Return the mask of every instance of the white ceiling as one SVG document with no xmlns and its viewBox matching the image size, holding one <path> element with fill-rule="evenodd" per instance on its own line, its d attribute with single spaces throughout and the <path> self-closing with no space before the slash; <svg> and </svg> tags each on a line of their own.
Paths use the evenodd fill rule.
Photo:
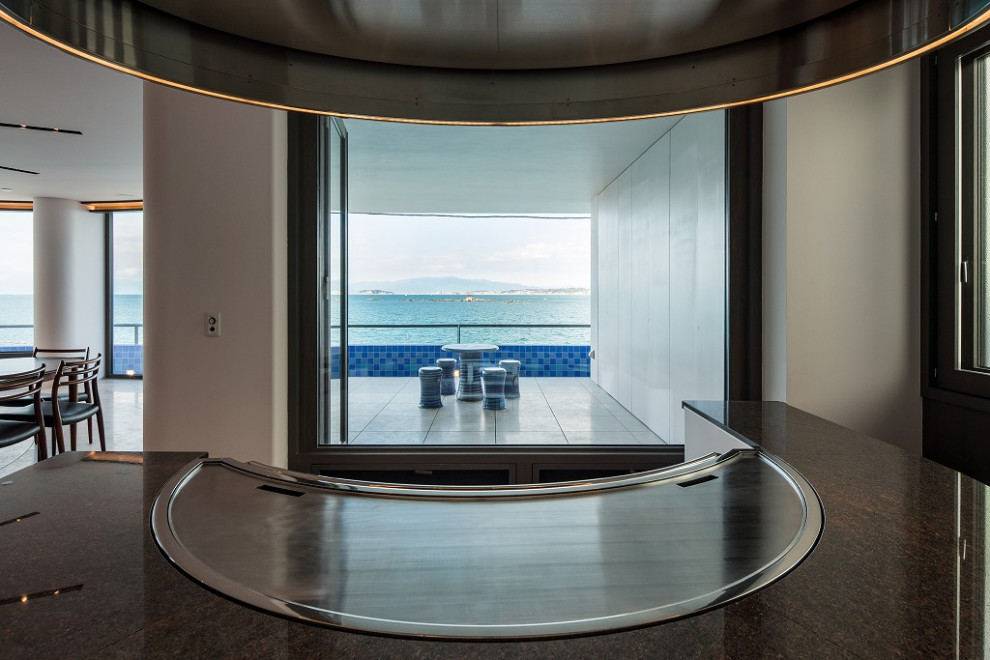
<svg viewBox="0 0 990 660">
<path fill-rule="evenodd" d="M 350 141 L 349 166 L 351 210 L 360 212 L 469 213 L 588 213 L 590 199 L 677 122 L 677 117 L 630 122 L 531 127 L 458 127 L 347 120 Z M 39 176 L 0 170 L 1 200 L 26 201 L 38 197 L 57 197 L 85 201 L 119 201 L 142 198 L 142 82 L 136 78 L 75 58 L 0 22 L 0 121 L 81 130 L 83 136 L 0 128 L 0 165 L 39 172 Z"/>
<path fill-rule="evenodd" d="M 123 201 L 142 198 L 142 82 L 136 78 L 78 59 L 30 37 L 4 23 L 0 24 L 0 122 L 81 130 L 81 136 L 0 127 L 0 166 L 40 172 L 37 176 L 0 169 L 0 189 L 0 200 L 27 201 L 37 197 L 57 197 L 82 201 Z"/>
<path fill-rule="evenodd" d="M 349 200 L 351 212 L 477 213 L 589 213 L 591 199 L 680 119 L 680 117 L 578 125 L 526 127 L 474 127 L 423 125 L 348 120 L 349 154 Z"/>
</svg>

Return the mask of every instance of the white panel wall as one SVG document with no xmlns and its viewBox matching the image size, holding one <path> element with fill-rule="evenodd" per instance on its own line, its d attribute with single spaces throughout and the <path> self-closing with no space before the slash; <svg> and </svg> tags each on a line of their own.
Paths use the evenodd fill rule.
<svg viewBox="0 0 990 660">
<path fill-rule="evenodd" d="M 69 348 L 90 347 L 92 357 L 105 352 L 105 226 L 103 214 L 89 212 L 76 201 L 53 198 L 35 198 L 33 215 L 34 269 L 34 303 L 35 345 L 47 348 Z"/>
<path fill-rule="evenodd" d="M 598 261 L 599 238 L 598 231 L 598 215 L 597 211 L 598 201 L 597 196 L 592 202 L 590 229 L 591 263 L 596 265 Z M 599 327 L 597 323 L 593 323 L 590 330 L 590 336 L 591 346 L 598 346 Z M 590 314 L 592 319 L 598 319 L 598 307 L 599 301 L 597 296 L 592 296 L 590 302 Z M 596 291 L 599 286 L 597 268 L 591 267 L 591 290 Z M 597 361 L 593 356 L 590 362 L 590 376 L 593 381 L 598 381 Z"/>
<path fill-rule="evenodd" d="M 649 348 L 646 353 L 646 363 L 648 370 L 645 413 L 641 420 L 661 438 L 671 438 L 671 416 L 680 416 L 679 411 L 673 410 L 671 401 L 670 360 L 670 211 L 669 206 L 670 184 L 670 139 L 667 135 L 637 161 L 645 167 L 643 175 L 651 184 L 646 187 L 647 195 L 645 199 L 637 198 L 637 203 L 644 205 L 647 211 L 648 290 L 647 294 L 648 304 L 647 335 L 649 339 Z"/>
<path fill-rule="evenodd" d="M 769 104 L 766 122 L 767 209 L 764 240 L 777 242 L 778 248 L 765 252 L 765 299 L 773 304 L 765 313 L 765 335 L 773 350 L 765 354 L 764 373 L 773 377 L 773 397 L 785 390 L 787 403 L 920 454 L 922 401 L 919 392 L 920 318 L 919 229 L 919 63 L 912 62 L 828 89 Z M 786 243 L 786 253 L 778 250 L 782 238 Z"/>
<path fill-rule="evenodd" d="M 598 371 L 599 385 L 609 392 L 618 391 L 619 375 L 619 311 L 618 262 L 619 254 L 617 236 L 618 185 L 611 185 L 598 195 L 597 203 L 598 209 L 596 223 L 598 228 L 597 265 L 591 265 L 598 272 L 598 289 L 593 291 L 593 296 L 597 301 L 598 317 L 592 319 L 592 325 L 597 327 L 598 345 L 594 347 Z"/>
<path fill-rule="evenodd" d="M 633 370 L 642 368 L 639 356 L 634 354 L 632 342 L 633 292 L 633 283 L 631 265 L 633 258 L 632 226 L 633 222 L 631 196 L 633 172 L 628 170 L 617 179 L 618 203 L 616 217 L 621 220 L 614 223 L 618 239 L 615 267 L 618 271 L 617 283 L 618 331 L 617 357 L 618 379 L 615 397 L 628 408 L 632 408 L 632 392 Z"/>
<path fill-rule="evenodd" d="M 645 159 L 641 158 L 629 167 L 630 197 L 628 232 L 631 240 L 627 246 L 629 278 L 623 288 L 629 291 L 629 321 L 626 325 L 629 338 L 629 349 L 626 353 L 630 359 L 639 364 L 629 365 L 629 409 L 644 410 L 649 409 L 649 365 L 640 357 L 650 355 L 649 314 L 649 265 L 650 251 L 647 247 L 649 238 L 649 192 L 651 185 L 646 170 L 648 166 Z"/>
<path fill-rule="evenodd" d="M 679 403 L 686 399 L 720 399 L 724 398 L 725 223 L 725 175 L 724 116 L 722 112 L 686 116 L 604 190 L 596 199 L 597 253 L 597 284 L 592 296 L 597 299 L 596 370 L 598 384 L 661 437 L 673 443 L 683 442 L 683 419 Z"/>
<path fill-rule="evenodd" d="M 286 330 L 285 183 L 286 133 L 284 113 L 212 99 L 146 83 L 144 111 L 145 229 L 145 290 L 146 312 L 144 440 L 146 450 L 208 450 L 211 455 L 286 465 Z M 221 336 L 212 338 L 205 336 L 204 315 L 208 312 L 221 312 Z"/>
</svg>

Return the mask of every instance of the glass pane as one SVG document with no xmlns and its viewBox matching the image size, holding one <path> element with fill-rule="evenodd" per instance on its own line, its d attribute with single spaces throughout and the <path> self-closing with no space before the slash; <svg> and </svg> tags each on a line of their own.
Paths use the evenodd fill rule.
<svg viewBox="0 0 990 660">
<path fill-rule="evenodd" d="M 975 331 L 975 368 L 990 369 L 990 113 L 988 109 L 988 95 L 990 91 L 990 53 L 974 59 L 973 100 L 973 195 L 972 199 L 975 237 L 974 243 L 975 279 L 974 283 Z"/>
<path fill-rule="evenodd" d="M 321 306 L 320 353 L 324 367 L 322 371 L 319 396 L 320 406 L 318 445 L 346 444 L 346 402 L 346 332 L 343 331 L 346 301 L 339 294 L 345 280 L 345 263 L 342 239 L 346 224 L 346 213 L 344 187 L 346 181 L 345 166 L 346 140 L 339 130 L 337 123 L 327 119 L 324 130 L 322 186 L 323 193 L 320 228 L 322 250 L 320 268 L 323 281 Z"/>
<path fill-rule="evenodd" d="M 139 376 L 143 373 L 143 212 L 113 213 L 112 224 L 112 281 L 113 303 L 112 315 L 113 325 L 113 371 L 114 375 Z"/>
<path fill-rule="evenodd" d="M 0 211 L 0 352 L 14 352 L 31 351 L 34 343 L 33 322 L 33 216 L 31 212 L 17 211 Z"/>
</svg>

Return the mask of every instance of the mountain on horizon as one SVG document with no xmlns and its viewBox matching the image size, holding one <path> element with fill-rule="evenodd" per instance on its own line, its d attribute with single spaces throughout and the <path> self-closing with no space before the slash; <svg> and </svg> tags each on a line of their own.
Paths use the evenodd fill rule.
<svg viewBox="0 0 990 660">
<path fill-rule="evenodd" d="M 349 283 L 350 294 L 360 291 L 373 290 L 391 291 L 396 294 L 425 295 L 441 292 L 450 293 L 468 293 L 474 291 L 504 291 L 541 288 L 517 283 L 502 282 L 483 279 L 471 279 L 455 277 L 423 277 L 419 278 L 410 278 L 394 281 L 375 281 L 353 282 Z"/>
</svg>

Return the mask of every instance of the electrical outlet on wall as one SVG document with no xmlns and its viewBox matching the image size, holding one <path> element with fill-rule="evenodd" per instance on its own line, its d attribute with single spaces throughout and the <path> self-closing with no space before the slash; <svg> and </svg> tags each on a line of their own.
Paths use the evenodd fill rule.
<svg viewBox="0 0 990 660">
<path fill-rule="evenodd" d="M 205 314 L 205 334 L 209 337 L 219 337 L 221 331 L 220 322 L 221 320 L 220 313 L 215 312 Z"/>
</svg>

